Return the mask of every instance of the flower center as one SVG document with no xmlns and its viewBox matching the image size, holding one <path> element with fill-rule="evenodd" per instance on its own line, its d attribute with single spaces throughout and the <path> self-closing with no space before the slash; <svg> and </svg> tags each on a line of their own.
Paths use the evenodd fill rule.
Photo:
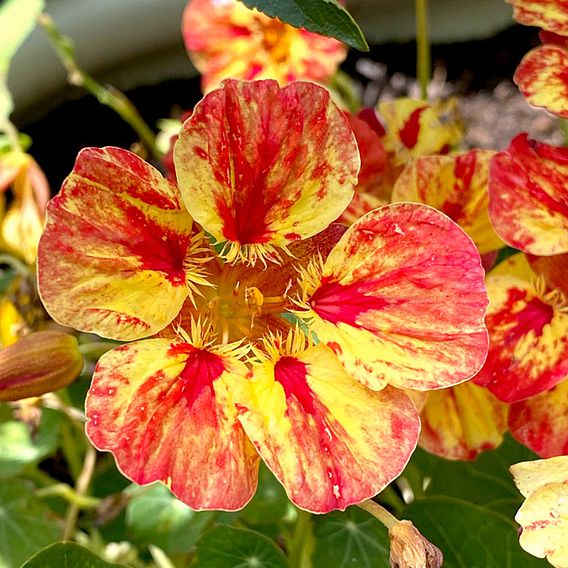
<svg viewBox="0 0 568 568">
<path fill-rule="evenodd" d="M 260 289 L 252 285 L 249 277 L 246 284 L 238 277 L 242 276 L 237 268 L 225 265 L 222 270 L 216 289 L 208 291 L 205 310 L 213 325 L 216 334 L 223 343 L 227 343 L 247 338 L 251 339 L 258 338 L 267 332 L 269 316 L 273 316 L 286 311 L 289 301 L 286 295 L 278 296 L 265 296 Z"/>
<path fill-rule="evenodd" d="M 262 27 L 263 35 L 262 46 L 270 55 L 271 60 L 278 64 L 282 63 L 288 59 L 290 48 L 292 30 L 284 24 L 276 20 L 271 20 L 268 22 L 264 23 Z"/>
</svg>

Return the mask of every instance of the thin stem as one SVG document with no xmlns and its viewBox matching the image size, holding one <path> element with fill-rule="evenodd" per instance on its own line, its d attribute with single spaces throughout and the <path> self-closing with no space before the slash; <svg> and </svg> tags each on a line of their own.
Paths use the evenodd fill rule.
<svg viewBox="0 0 568 568">
<path fill-rule="evenodd" d="M 431 75 L 431 58 L 428 23 L 428 0 L 415 0 L 416 28 L 417 56 L 417 76 L 421 91 L 421 96 L 423 100 L 427 100 L 428 94 L 427 90 Z"/>
<path fill-rule="evenodd" d="M 348 110 L 352 113 L 357 113 L 361 108 L 361 102 L 357 93 L 354 88 L 352 79 L 350 78 L 348 74 L 338 69 L 332 76 L 330 80 L 330 88 L 338 93 Z"/>
<path fill-rule="evenodd" d="M 158 568 L 175 568 L 175 566 L 163 550 L 155 545 L 149 544 L 148 549 L 155 563 Z"/>
<path fill-rule="evenodd" d="M 112 109 L 126 122 L 133 128 L 143 143 L 157 160 L 162 157 L 156 146 L 156 137 L 154 133 L 141 116 L 135 107 L 125 94 L 110 85 L 102 85 L 80 68 L 75 58 L 75 51 L 71 40 L 60 33 L 51 17 L 45 13 L 38 16 L 38 23 L 43 28 L 49 39 L 52 46 L 68 73 L 68 80 L 72 85 L 85 88 L 88 92 L 95 96 L 100 103 Z"/>
<path fill-rule="evenodd" d="M 78 508 L 83 509 L 97 507 L 100 503 L 100 499 L 79 494 L 71 488 L 68 484 L 62 483 L 53 485 L 36 490 L 36 495 L 41 498 L 52 497 L 54 496 L 63 498 L 71 504 L 75 504 Z"/>
<path fill-rule="evenodd" d="M 371 500 L 366 501 L 358 504 L 358 506 L 372 515 L 377 519 L 388 529 L 399 523 L 398 519 L 388 511 L 376 502 Z"/>
<path fill-rule="evenodd" d="M 78 498 L 84 497 L 87 493 L 92 479 L 96 462 L 96 450 L 92 447 L 88 447 L 86 453 L 85 458 L 81 472 L 77 479 L 75 489 L 75 493 Z M 80 508 L 76 502 L 69 505 L 62 534 L 62 540 L 68 540 L 72 539 L 74 534 L 77 520 Z"/>
<path fill-rule="evenodd" d="M 23 150 L 20 142 L 19 133 L 17 129 L 7 116 L 0 122 L 0 131 L 3 131 L 6 135 L 13 151 L 22 152 Z"/>
<path fill-rule="evenodd" d="M 79 352 L 85 357 L 89 358 L 93 360 L 97 360 L 104 354 L 110 350 L 117 346 L 117 344 L 109 342 L 101 341 L 97 341 L 95 342 L 83 343 L 79 345 Z"/>
<path fill-rule="evenodd" d="M 313 552 L 314 542 L 312 531 L 311 518 L 310 514 L 299 509 L 295 527 L 294 534 L 290 543 L 289 563 L 291 568 L 312 568 L 311 556 Z"/>
<path fill-rule="evenodd" d="M 42 405 L 46 407 L 60 412 L 65 415 L 73 421 L 73 423 L 78 424 L 80 432 L 83 432 L 83 424 L 86 420 L 85 414 L 80 410 L 67 404 L 61 400 L 61 397 L 53 393 L 48 393 L 42 396 Z"/>
<path fill-rule="evenodd" d="M 0 264 L 5 264 L 9 266 L 19 273 L 25 276 L 29 276 L 31 271 L 29 267 L 25 265 L 22 261 L 15 257 L 9 254 L 0 254 Z"/>
<path fill-rule="evenodd" d="M 77 444 L 72 432 L 70 422 L 65 422 L 61 428 L 61 449 L 70 471 L 71 475 L 74 480 L 77 480 L 80 475 L 82 466 L 80 457 L 76 449 Z"/>
</svg>

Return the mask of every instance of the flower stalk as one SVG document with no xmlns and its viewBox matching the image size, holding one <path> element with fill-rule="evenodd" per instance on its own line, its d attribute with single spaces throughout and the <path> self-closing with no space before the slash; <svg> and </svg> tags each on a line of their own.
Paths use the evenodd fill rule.
<svg viewBox="0 0 568 568">
<path fill-rule="evenodd" d="M 415 0 L 416 28 L 417 56 L 417 77 L 421 92 L 421 97 L 424 101 L 428 99 L 428 85 L 430 80 L 431 70 L 431 59 L 429 35 L 428 22 L 428 0 Z"/>
<path fill-rule="evenodd" d="M 44 13 L 38 17 L 38 22 L 45 32 L 54 50 L 67 71 L 69 84 L 83 88 L 96 97 L 99 102 L 115 111 L 138 135 L 142 142 L 156 159 L 161 159 L 162 156 L 156 145 L 156 135 L 141 116 L 133 104 L 124 93 L 110 85 L 102 85 L 82 69 L 78 64 L 75 58 L 75 51 L 71 39 L 61 34 L 50 16 Z"/>
</svg>

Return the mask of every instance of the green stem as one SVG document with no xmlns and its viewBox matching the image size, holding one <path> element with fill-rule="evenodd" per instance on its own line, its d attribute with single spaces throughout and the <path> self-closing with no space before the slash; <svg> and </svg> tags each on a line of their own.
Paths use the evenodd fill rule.
<svg viewBox="0 0 568 568">
<path fill-rule="evenodd" d="M 431 71 L 431 55 L 428 25 L 428 0 L 415 0 L 416 28 L 417 56 L 417 78 L 420 86 L 422 99 L 427 101 L 428 95 L 427 88 L 430 81 Z"/>
<path fill-rule="evenodd" d="M 347 108 L 351 113 L 356 114 L 361 108 L 361 102 L 358 95 L 354 89 L 352 80 L 346 73 L 338 69 L 332 76 L 330 80 L 330 88 L 338 94 Z"/>
<path fill-rule="evenodd" d="M 71 429 L 71 424 L 67 423 L 63 424 L 61 428 L 61 448 L 70 471 L 71 475 L 74 480 L 78 479 L 82 467 L 80 458 L 78 453 L 76 450 L 77 444 Z"/>
<path fill-rule="evenodd" d="M 9 266 L 22 275 L 29 276 L 31 272 L 30 268 L 17 258 L 9 254 L 0 254 L 0 264 L 5 264 Z"/>
<path fill-rule="evenodd" d="M 72 85 L 85 88 L 90 93 L 96 97 L 99 102 L 115 111 L 123 120 L 129 124 L 138 135 L 140 139 L 157 160 L 162 157 L 156 146 L 156 135 L 143 119 L 135 107 L 125 94 L 110 85 L 102 85 L 80 68 L 75 59 L 75 54 L 72 40 L 60 33 L 51 17 L 44 13 L 39 16 L 38 23 L 45 31 L 54 50 L 68 73 L 68 80 Z"/>
<path fill-rule="evenodd" d="M 52 477 L 48 474 L 42 470 L 38 468 L 31 468 L 23 471 L 23 476 L 30 479 L 43 486 L 47 487 L 59 484 L 59 481 Z"/>
<path fill-rule="evenodd" d="M 3 131 L 6 135 L 13 151 L 22 152 L 23 150 L 20 142 L 19 133 L 17 129 L 7 116 L 0 122 L 0 131 Z"/>
<path fill-rule="evenodd" d="M 568 146 L 568 120 L 560 118 L 558 120 L 558 124 L 563 136 L 565 146 Z"/>
<path fill-rule="evenodd" d="M 100 503 L 100 499 L 79 494 L 68 485 L 64 483 L 60 483 L 36 490 L 36 495 L 41 498 L 51 497 L 55 496 L 64 498 L 68 503 L 76 505 L 80 509 L 92 508 L 97 507 Z"/>
<path fill-rule="evenodd" d="M 85 497 L 89 489 L 94 472 L 96 461 L 96 452 L 94 448 L 88 447 L 81 472 L 76 481 L 75 492 L 77 498 Z M 80 508 L 76 501 L 70 504 L 67 512 L 62 535 L 62 540 L 69 540 L 73 538 Z"/>
<path fill-rule="evenodd" d="M 289 546 L 289 564 L 291 568 L 312 568 L 311 558 L 314 546 L 314 539 L 312 531 L 311 515 L 304 511 L 298 509 L 298 514 L 295 528 L 293 536 Z"/>
<path fill-rule="evenodd" d="M 387 529 L 391 528 L 399 522 L 397 518 L 384 508 L 376 502 L 371 500 L 366 501 L 358 504 L 358 506 L 372 515 L 382 523 Z"/>
<path fill-rule="evenodd" d="M 117 343 L 114 343 L 102 341 L 97 341 L 95 342 L 83 343 L 79 345 L 79 352 L 85 357 L 93 360 L 97 360 L 104 354 L 117 346 Z"/>
</svg>

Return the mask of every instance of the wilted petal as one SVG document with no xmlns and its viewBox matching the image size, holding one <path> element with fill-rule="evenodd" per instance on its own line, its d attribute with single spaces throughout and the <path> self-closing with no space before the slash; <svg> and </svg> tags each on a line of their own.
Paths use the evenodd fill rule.
<svg viewBox="0 0 568 568">
<path fill-rule="evenodd" d="M 116 148 L 95 149 L 90 147 L 79 154 L 73 171 L 64 184 L 60 194 L 49 203 L 46 229 L 40 243 L 38 263 L 40 292 L 44 303 L 51 316 L 63 325 L 121 340 L 135 339 L 156 333 L 174 319 L 188 295 L 188 286 L 200 281 L 199 258 L 192 267 L 195 239 L 192 235 L 192 219 L 180 204 L 176 188 L 162 178 L 158 171 L 131 152 Z"/>
<path fill-rule="evenodd" d="M 568 78 L 565 71 L 568 66 L 568 49 L 562 46 L 550 44 L 546 44 L 532 50 L 525 55 L 515 72 L 514 79 L 520 90 L 530 104 L 543 108 L 563 118 L 568 118 Z"/>
<path fill-rule="evenodd" d="M 400 474 L 415 447 L 419 429 L 418 415 L 412 402 L 404 393 L 388 387 L 380 392 L 370 391 L 347 375 L 331 350 L 321 344 L 294 355 L 285 355 L 254 366 L 252 380 L 242 383 L 240 420 L 265 462 L 285 487 L 291 500 L 302 509 L 319 513 L 345 508 L 374 496 Z"/>
<path fill-rule="evenodd" d="M 568 252 L 568 148 L 556 147 L 528 139 L 527 134 L 519 134 L 511 143 L 509 148 L 499 153 L 493 158 L 490 169 L 489 196 L 489 212 L 492 223 L 498 235 L 510 246 L 535 255 L 553 255 Z"/>
<path fill-rule="evenodd" d="M 359 157 L 356 142 L 346 117 L 332 102 L 326 90 L 312 83 L 296 83 L 281 90 L 275 81 L 242 82 L 227 80 L 222 88 L 209 94 L 196 107 L 192 116 L 185 122 L 174 152 L 177 176 L 186 206 L 195 219 L 218 241 L 228 243 L 226 255 L 229 261 L 240 259 L 251 262 L 274 253 L 274 249 L 311 236 L 321 231 L 340 215 L 352 198 L 359 165 Z"/>
<path fill-rule="evenodd" d="M 122 346 L 104 355 L 97 365 L 86 403 L 87 434 L 96 447 L 113 453 L 120 469 L 127 477 L 140 484 L 162 481 L 167 484 L 178 498 L 194 509 L 211 509 L 234 510 L 242 508 L 251 498 L 256 488 L 258 457 L 238 421 L 232 393 L 232 381 L 247 374 L 247 366 L 230 355 L 197 348 L 187 343 L 174 342 L 164 339 L 150 339 Z"/>
<path fill-rule="evenodd" d="M 469 381 L 457 386 L 428 393 L 426 404 L 421 413 L 422 430 L 419 445 L 430 452 L 446 458 L 466 460 L 473 459 L 482 451 L 495 448 L 502 442 L 503 434 L 507 429 L 508 406 L 497 399 L 485 388 L 476 385 Z"/>
<path fill-rule="evenodd" d="M 350 375 L 374 389 L 383 388 L 387 382 L 401 388 L 425 390 L 458 384 L 472 376 L 482 365 L 487 352 L 487 333 L 483 322 L 487 301 L 479 255 L 469 237 L 450 219 L 432 208 L 416 204 L 395 204 L 373 211 L 351 226 L 330 254 L 320 271 L 316 271 L 304 281 L 305 311 L 301 313 L 321 341 L 333 349 Z"/>
<path fill-rule="evenodd" d="M 474 379 L 477 384 L 484 385 L 500 399 L 506 402 L 515 402 L 535 395 L 563 381 L 568 375 L 568 314 L 543 301 L 536 293 L 530 283 L 515 277 L 501 276 L 490 276 L 487 280 L 487 286 L 490 302 L 486 322 L 490 337 L 490 346 L 487 360 L 482 370 Z"/>
<path fill-rule="evenodd" d="M 192 0 L 188 4 L 184 13 L 182 31 L 186 47 L 193 63 L 202 75 L 202 87 L 206 91 L 216 87 L 222 80 L 230 77 L 238 79 L 276 79 L 282 84 L 304 79 L 325 83 L 335 71 L 346 55 L 346 47 L 339 41 L 287 25 L 256 10 L 250 10 L 242 3 L 235 0 Z"/>
<path fill-rule="evenodd" d="M 529 399 L 511 405 L 509 419 L 509 428 L 514 437 L 542 457 L 547 457 L 568 454 L 568 379 L 553 388 Z"/>
<path fill-rule="evenodd" d="M 448 156 L 424 156 L 417 159 L 399 176 L 393 190 L 392 202 L 412 201 L 429 205 L 446 214 L 466 231 L 477 246 L 480 253 L 484 254 L 502 247 L 503 243 L 495 233 L 490 223 L 487 210 L 488 204 L 488 185 L 489 163 L 495 152 L 479 150 L 474 150 L 465 153 Z"/>
<path fill-rule="evenodd" d="M 519 490 L 527 499 L 518 512 L 514 519 L 522 526 L 522 532 L 520 538 L 520 544 L 529 553 L 541 558 L 546 557 L 551 564 L 558 568 L 568 568 L 568 455 L 553 458 L 520 463 L 513 465 L 510 469 Z"/>
<path fill-rule="evenodd" d="M 513 5 L 513 17 L 517 22 L 525 25 L 538 27 L 563 35 L 568 35 L 568 3 L 564 0 L 505 0 L 509 3 Z"/>
</svg>

